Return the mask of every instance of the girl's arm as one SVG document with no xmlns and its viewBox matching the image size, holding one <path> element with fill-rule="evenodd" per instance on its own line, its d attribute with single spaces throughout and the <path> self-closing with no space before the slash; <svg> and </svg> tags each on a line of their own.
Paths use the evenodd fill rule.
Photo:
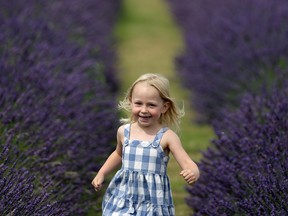
<svg viewBox="0 0 288 216">
<path fill-rule="evenodd" d="M 105 179 L 105 175 L 106 176 L 116 169 L 121 163 L 122 159 L 122 142 L 124 135 L 124 129 L 122 125 L 118 130 L 117 133 L 117 145 L 115 151 L 112 152 L 106 161 L 98 172 L 94 179 L 93 178 L 92 184 L 94 187 L 96 191 L 100 190 Z"/>
<path fill-rule="evenodd" d="M 188 184 L 191 184 L 197 181 L 200 176 L 200 172 L 198 167 L 196 163 L 192 160 L 184 149 L 180 140 L 176 133 L 175 134 L 172 130 L 168 130 L 165 134 L 167 138 L 168 145 L 167 146 L 173 155 L 182 170 L 180 174 L 185 180 Z"/>
</svg>

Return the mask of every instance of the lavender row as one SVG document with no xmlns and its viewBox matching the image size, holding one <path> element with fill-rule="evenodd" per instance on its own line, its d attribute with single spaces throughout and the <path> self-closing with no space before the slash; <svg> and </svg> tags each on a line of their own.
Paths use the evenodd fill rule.
<svg viewBox="0 0 288 216">
<path fill-rule="evenodd" d="M 90 49 L 90 54 L 98 61 L 97 69 L 103 71 L 106 80 L 114 92 L 118 90 L 118 81 L 117 74 L 114 67 L 115 55 L 113 48 L 113 40 L 112 33 L 115 21 L 119 12 L 121 0 L 114 0 L 104 1 L 98 0 L 94 1 L 90 0 L 79 1 L 75 0 L 64 0 L 60 2 L 56 0 L 54 0 L 47 2 L 42 2 L 42 8 L 48 12 L 44 12 L 45 19 L 50 20 L 54 27 L 64 32 L 70 38 L 78 42 L 77 43 Z"/>
<path fill-rule="evenodd" d="M 28 0 L 24 2 L 19 0 L 8 1 L 2 1 L 0 2 L 3 14 L 8 14 L 8 16 L 20 17 L 20 16 L 36 20 L 40 18 L 44 19 L 51 28 L 65 35 L 66 39 L 72 40 L 82 47 L 86 47 L 96 62 L 97 69 L 102 71 L 105 79 L 113 91 L 117 91 L 118 87 L 118 80 L 114 65 L 115 59 L 115 54 L 113 48 L 113 40 L 112 33 L 115 22 L 117 18 L 121 2 L 121 0 L 111 0 L 107 1 L 95 0 L 97 1 L 87 0 L 80 1 L 74 0 L 64 0 L 60 2 L 56 0 L 44 1 Z"/>
<path fill-rule="evenodd" d="M 168 0 L 176 19 L 182 28 L 186 46 L 184 53 L 177 58 L 177 71 L 182 78 L 184 84 L 192 93 L 191 102 L 199 114 L 197 121 L 211 122 L 214 119 L 221 118 L 219 111 L 224 107 L 232 109 L 237 108 L 243 96 L 247 93 L 252 92 L 258 94 L 263 86 L 270 86 L 273 81 L 278 75 L 275 68 L 282 67 L 287 67 L 288 43 L 287 37 L 288 31 L 288 2 L 284 0 L 277 0 L 273 1 L 265 0 L 245 0 L 240 2 L 235 0 L 231 1 L 225 0 L 218 1 L 208 0 L 182 0 L 178 1 L 174 0 Z"/>
<path fill-rule="evenodd" d="M 174 14 L 182 28 L 186 42 L 186 49 L 183 55 L 177 59 L 177 67 L 184 84 L 191 92 L 191 102 L 199 114 L 198 120 L 211 123 L 215 129 L 216 137 L 212 142 L 211 147 L 203 153 L 203 158 L 199 163 L 201 177 L 195 185 L 187 188 L 189 195 L 186 200 L 188 205 L 193 209 L 195 215 L 288 215 L 287 153 L 288 111 L 287 105 L 288 88 L 287 81 L 288 75 L 287 64 L 288 44 L 287 40 L 288 2 L 280 0 L 272 1 L 263 0 L 227 1 L 223 0 L 219 1 L 203 0 L 182 1 L 169 0 Z"/>
<path fill-rule="evenodd" d="M 118 5 L 117 1 L 84 1 L 82 6 L 78 4 L 73 14 L 69 8 L 74 5 L 74 1 L 46 2 L 29 0 L 29 2 L 15 1 L 1 1 L 0 22 L 0 117 L 1 145 L 0 169 L 1 189 L 0 212 L 7 214 L 16 214 L 24 209 L 30 209 L 30 214 L 39 215 L 84 215 L 92 206 L 99 208 L 96 204 L 97 198 L 90 185 L 91 179 L 103 161 L 112 149 L 115 131 L 118 125 L 118 115 L 116 110 L 115 97 L 113 91 L 118 87 L 105 78 L 111 76 L 114 60 L 112 53 L 110 36 Z M 97 24 L 90 27 L 97 29 L 97 33 L 92 30 L 88 37 L 85 32 L 89 32 L 89 21 L 93 24 L 93 16 L 84 22 L 82 17 L 93 13 L 88 11 L 87 5 L 97 7 L 95 19 L 102 10 L 110 13 L 100 15 Z M 81 35 L 75 39 L 76 32 L 71 24 L 78 22 L 81 29 Z M 61 8 L 61 17 L 53 17 Z M 9 138 L 12 130 L 14 139 Z M 15 183 L 11 184 L 12 178 Z"/>
<path fill-rule="evenodd" d="M 264 93 L 259 96 L 254 96 L 250 95 L 245 97 L 237 111 L 224 114 L 221 121 L 215 122 L 216 133 L 217 137 L 213 142 L 212 146 L 203 154 L 203 158 L 199 165 L 202 172 L 201 177 L 198 183 L 192 187 L 188 188 L 189 196 L 187 200 L 188 205 L 194 209 L 196 215 L 288 215 L 288 175 L 287 171 L 288 167 L 288 138 L 287 134 L 288 128 L 288 103 L 287 99 L 288 95 L 288 87 L 286 78 L 286 84 L 282 84 L 281 88 L 277 87 L 269 92 Z"/>
</svg>

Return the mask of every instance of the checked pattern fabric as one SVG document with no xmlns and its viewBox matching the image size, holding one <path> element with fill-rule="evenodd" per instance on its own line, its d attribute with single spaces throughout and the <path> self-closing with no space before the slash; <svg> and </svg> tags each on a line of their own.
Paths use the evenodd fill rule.
<svg viewBox="0 0 288 216">
<path fill-rule="evenodd" d="M 145 141 L 133 140 L 129 140 L 129 127 L 126 127 L 124 131 L 125 137 L 124 143 L 123 158 L 123 168 L 128 170 L 141 172 L 146 174 L 149 173 L 156 173 L 162 175 L 166 174 L 166 170 L 168 158 L 163 151 L 160 145 L 160 141 L 164 133 L 168 128 L 162 128 L 157 134 L 153 142 Z"/>
<path fill-rule="evenodd" d="M 108 187 L 102 203 L 103 215 L 108 216 L 125 215 L 150 216 L 175 215 L 170 184 L 166 171 L 169 158 L 164 152 L 160 144 L 161 139 L 163 135 L 168 129 L 166 127 L 159 130 L 152 142 L 136 140 L 130 140 L 130 124 L 124 125 L 124 139 L 122 159 L 122 167 L 115 175 Z"/>
</svg>

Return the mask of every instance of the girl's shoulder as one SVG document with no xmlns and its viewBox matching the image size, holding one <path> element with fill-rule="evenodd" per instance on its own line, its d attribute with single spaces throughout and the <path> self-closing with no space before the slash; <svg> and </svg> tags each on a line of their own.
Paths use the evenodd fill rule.
<svg viewBox="0 0 288 216">
<path fill-rule="evenodd" d="M 161 145 L 163 150 L 169 154 L 170 149 L 170 145 L 173 143 L 179 142 L 179 140 L 180 140 L 178 136 L 172 129 L 168 128 L 163 135 L 160 142 Z"/>
<path fill-rule="evenodd" d="M 171 128 L 167 127 L 162 127 L 166 129 L 166 130 L 164 134 L 169 135 L 173 135 L 174 137 L 174 135 L 178 136 Z"/>
<path fill-rule="evenodd" d="M 172 142 L 176 140 L 178 141 L 179 139 L 179 137 L 176 132 L 169 128 L 167 128 L 167 129 L 163 135 L 162 140 L 168 142 Z"/>
<path fill-rule="evenodd" d="M 118 127 L 117 133 L 117 137 L 119 140 L 123 140 L 124 139 L 124 135 L 125 125 L 122 125 Z"/>
<path fill-rule="evenodd" d="M 120 125 L 118 128 L 118 132 L 119 131 L 123 130 L 124 132 L 124 129 L 126 125 L 127 124 L 122 124 L 124 125 Z"/>
</svg>

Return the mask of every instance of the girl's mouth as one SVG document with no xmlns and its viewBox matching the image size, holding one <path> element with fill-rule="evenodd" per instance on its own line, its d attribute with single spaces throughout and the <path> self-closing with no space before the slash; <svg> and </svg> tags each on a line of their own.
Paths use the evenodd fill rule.
<svg viewBox="0 0 288 216">
<path fill-rule="evenodd" d="M 150 116 L 139 116 L 139 118 L 143 120 L 146 120 L 152 117 Z"/>
</svg>

